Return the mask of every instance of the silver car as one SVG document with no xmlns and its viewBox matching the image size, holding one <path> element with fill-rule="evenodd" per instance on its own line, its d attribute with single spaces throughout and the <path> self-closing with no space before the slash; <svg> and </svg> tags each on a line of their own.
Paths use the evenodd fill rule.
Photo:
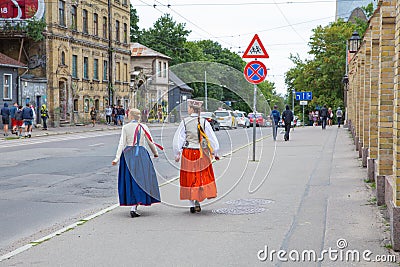
<svg viewBox="0 0 400 267">
<path fill-rule="evenodd" d="M 220 127 L 228 127 L 229 129 L 236 128 L 237 128 L 237 124 L 235 116 L 232 111 L 228 110 L 218 110 L 214 112 L 214 113 L 220 125 Z"/>
</svg>

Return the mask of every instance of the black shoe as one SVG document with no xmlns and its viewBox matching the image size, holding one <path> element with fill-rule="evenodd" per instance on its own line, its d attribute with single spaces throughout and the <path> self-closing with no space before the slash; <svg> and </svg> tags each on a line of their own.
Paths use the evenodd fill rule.
<svg viewBox="0 0 400 267">
<path fill-rule="evenodd" d="M 195 213 L 196 212 L 195 207 L 190 207 L 190 213 Z"/>
<path fill-rule="evenodd" d="M 31 138 L 31 134 L 28 134 L 28 138 Z"/>
<path fill-rule="evenodd" d="M 195 205 L 194 210 L 197 212 L 201 212 L 201 210 L 200 203 L 197 201 L 195 201 Z"/>
<path fill-rule="evenodd" d="M 139 217 L 142 216 L 138 213 L 134 211 L 130 211 L 130 214 L 132 218 L 137 217 Z"/>
</svg>

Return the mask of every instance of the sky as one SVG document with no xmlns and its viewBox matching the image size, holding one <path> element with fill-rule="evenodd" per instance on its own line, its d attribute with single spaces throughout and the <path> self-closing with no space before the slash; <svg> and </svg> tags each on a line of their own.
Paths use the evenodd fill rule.
<svg viewBox="0 0 400 267">
<path fill-rule="evenodd" d="M 309 49 L 308 43 L 312 34 L 312 30 L 320 25 L 324 27 L 335 20 L 336 1 L 334 0 L 248 0 L 145 0 L 131 0 L 132 5 L 137 11 L 139 18 L 139 25 L 140 29 L 152 27 L 155 21 L 165 13 L 171 14 L 174 20 L 179 23 L 185 23 L 187 29 L 192 31 L 188 38 L 189 41 L 210 39 L 219 43 L 225 48 L 242 56 L 255 34 L 258 35 L 270 58 L 260 59 L 268 68 L 266 80 L 274 82 L 278 93 L 286 94 L 286 87 L 283 74 L 295 65 L 289 59 L 290 54 L 298 54 L 302 60 L 310 57 L 307 53 Z M 245 59 L 247 63 L 253 59 Z"/>
</svg>

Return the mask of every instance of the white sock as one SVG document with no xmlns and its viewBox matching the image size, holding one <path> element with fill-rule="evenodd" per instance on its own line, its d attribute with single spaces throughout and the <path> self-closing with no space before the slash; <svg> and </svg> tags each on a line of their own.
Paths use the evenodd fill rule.
<svg viewBox="0 0 400 267">
<path fill-rule="evenodd" d="M 189 200 L 191 207 L 195 207 L 195 201 L 193 200 Z"/>
<path fill-rule="evenodd" d="M 132 211 L 136 212 L 137 210 L 137 205 L 131 207 L 131 211 Z"/>
</svg>

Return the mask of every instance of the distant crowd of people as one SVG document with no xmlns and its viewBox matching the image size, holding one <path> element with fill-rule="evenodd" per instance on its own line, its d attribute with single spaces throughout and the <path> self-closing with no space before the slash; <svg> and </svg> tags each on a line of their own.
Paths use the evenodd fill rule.
<svg viewBox="0 0 400 267">
<path fill-rule="evenodd" d="M 5 103 L 0 112 L 2 119 L 3 128 L 5 137 L 9 136 L 9 132 L 19 137 L 31 137 L 32 131 L 32 126 L 35 124 L 36 114 L 34 106 L 27 103 L 25 107 L 17 104 L 19 103 L 14 103 L 13 106 L 9 107 L 8 103 Z M 40 115 L 43 122 L 43 130 L 47 130 L 47 120 L 49 116 L 47 108 L 45 104 L 43 104 L 40 111 Z M 11 131 L 8 130 L 11 124 Z"/>
<path fill-rule="evenodd" d="M 309 118 L 310 124 L 311 122 L 313 126 L 317 126 L 321 125 L 322 129 L 326 129 L 326 125 L 331 126 L 333 125 L 333 121 L 336 115 L 337 124 L 340 129 L 342 122 L 343 112 L 339 106 L 336 111 L 335 113 L 330 106 L 328 109 L 325 104 L 320 110 L 312 111 L 309 112 Z"/>
</svg>

